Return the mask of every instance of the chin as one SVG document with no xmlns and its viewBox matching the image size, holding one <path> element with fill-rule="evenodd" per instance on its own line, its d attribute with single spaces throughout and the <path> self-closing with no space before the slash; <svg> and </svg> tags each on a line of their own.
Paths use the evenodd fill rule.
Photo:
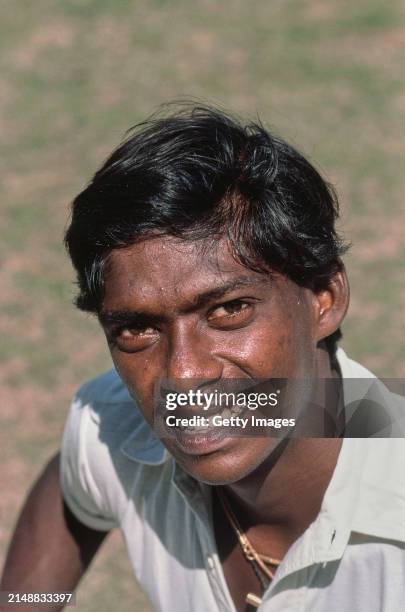
<svg viewBox="0 0 405 612">
<path fill-rule="evenodd" d="M 281 441 L 277 439 L 261 438 L 261 445 L 257 438 L 243 438 L 243 445 L 241 438 L 233 438 L 233 448 L 224 448 L 208 454 L 191 456 L 180 453 L 173 449 L 169 449 L 176 460 L 187 473 L 198 481 L 207 484 L 216 486 L 221 485 L 230 485 L 245 479 L 254 474 L 256 470 L 267 461 Z"/>
</svg>

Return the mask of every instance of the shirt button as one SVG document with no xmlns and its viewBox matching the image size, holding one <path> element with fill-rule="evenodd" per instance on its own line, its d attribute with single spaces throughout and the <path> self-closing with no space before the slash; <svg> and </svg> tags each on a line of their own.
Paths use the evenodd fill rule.
<svg viewBox="0 0 405 612">
<path fill-rule="evenodd" d="M 214 569 L 214 562 L 211 556 L 207 556 L 207 564 L 209 569 L 212 570 Z"/>
</svg>

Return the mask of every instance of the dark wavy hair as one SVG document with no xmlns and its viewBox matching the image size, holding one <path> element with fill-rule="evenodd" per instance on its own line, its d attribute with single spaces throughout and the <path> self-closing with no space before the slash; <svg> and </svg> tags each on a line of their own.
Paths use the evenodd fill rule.
<svg viewBox="0 0 405 612">
<path fill-rule="evenodd" d="M 103 274 L 110 252 L 157 234 L 171 235 L 186 240 L 228 238 L 235 258 L 247 267 L 259 271 L 275 270 L 284 274 L 299 285 L 318 291 L 327 286 L 332 276 L 342 265 L 340 258 L 346 247 L 336 232 L 335 223 L 338 216 L 338 202 L 333 188 L 325 182 L 315 168 L 296 150 L 280 138 L 269 133 L 260 122 L 244 124 L 219 110 L 205 106 L 187 106 L 165 115 L 155 115 L 131 129 L 129 136 L 111 155 L 73 202 L 71 223 L 66 233 L 65 243 L 77 273 L 79 292 L 75 304 L 82 310 L 98 313 L 102 303 L 104 285 Z M 339 330 L 325 340 L 332 355 L 341 334 Z"/>
</svg>

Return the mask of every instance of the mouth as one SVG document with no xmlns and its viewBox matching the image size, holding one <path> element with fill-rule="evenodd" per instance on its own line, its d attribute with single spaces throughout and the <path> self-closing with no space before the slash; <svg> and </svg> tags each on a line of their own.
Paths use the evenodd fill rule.
<svg viewBox="0 0 405 612">
<path fill-rule="evenodd" d="M 178 449 L 188 455 L 204 455 L 212 453 L 221 449 L 233 438 L 239 434 L 238 420 L 242 419 L 245 412 L 244 408 L 237 406 L 232 406 L 202 414 L 200 410 L 198 414 L 193 410 L 188 410 L 184 407 L 179 413 L 162 419 L 163 425 L 162 437 L 169 438 L 174 441 Z"/>
<path fill-rule="evenodd" d="M 194 433 L 177 430 L 174 434 L 177 448 L 186 455 L 199 456 L 207 455 L 213 453 L 222 449 L 231 438 L 223 431 L 218 430 L 201 433 Z"/>
</svg>

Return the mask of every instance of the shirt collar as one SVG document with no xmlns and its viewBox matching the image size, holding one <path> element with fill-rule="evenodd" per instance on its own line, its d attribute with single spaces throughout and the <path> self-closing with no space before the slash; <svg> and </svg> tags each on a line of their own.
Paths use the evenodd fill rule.
<svg viewBox="0 0 405 612">
<path fill-rule="evenodd" d="M 125 440 L 121 447 L 121 452 L 128 458 L 147 465 L 159 465 L 164 463 L 170 456 L 168 452 L 160 440 L 156 436 L 153 431 L 144 419 L 140 418 L 135 429 L 131 433 Z"/>
</svg>

